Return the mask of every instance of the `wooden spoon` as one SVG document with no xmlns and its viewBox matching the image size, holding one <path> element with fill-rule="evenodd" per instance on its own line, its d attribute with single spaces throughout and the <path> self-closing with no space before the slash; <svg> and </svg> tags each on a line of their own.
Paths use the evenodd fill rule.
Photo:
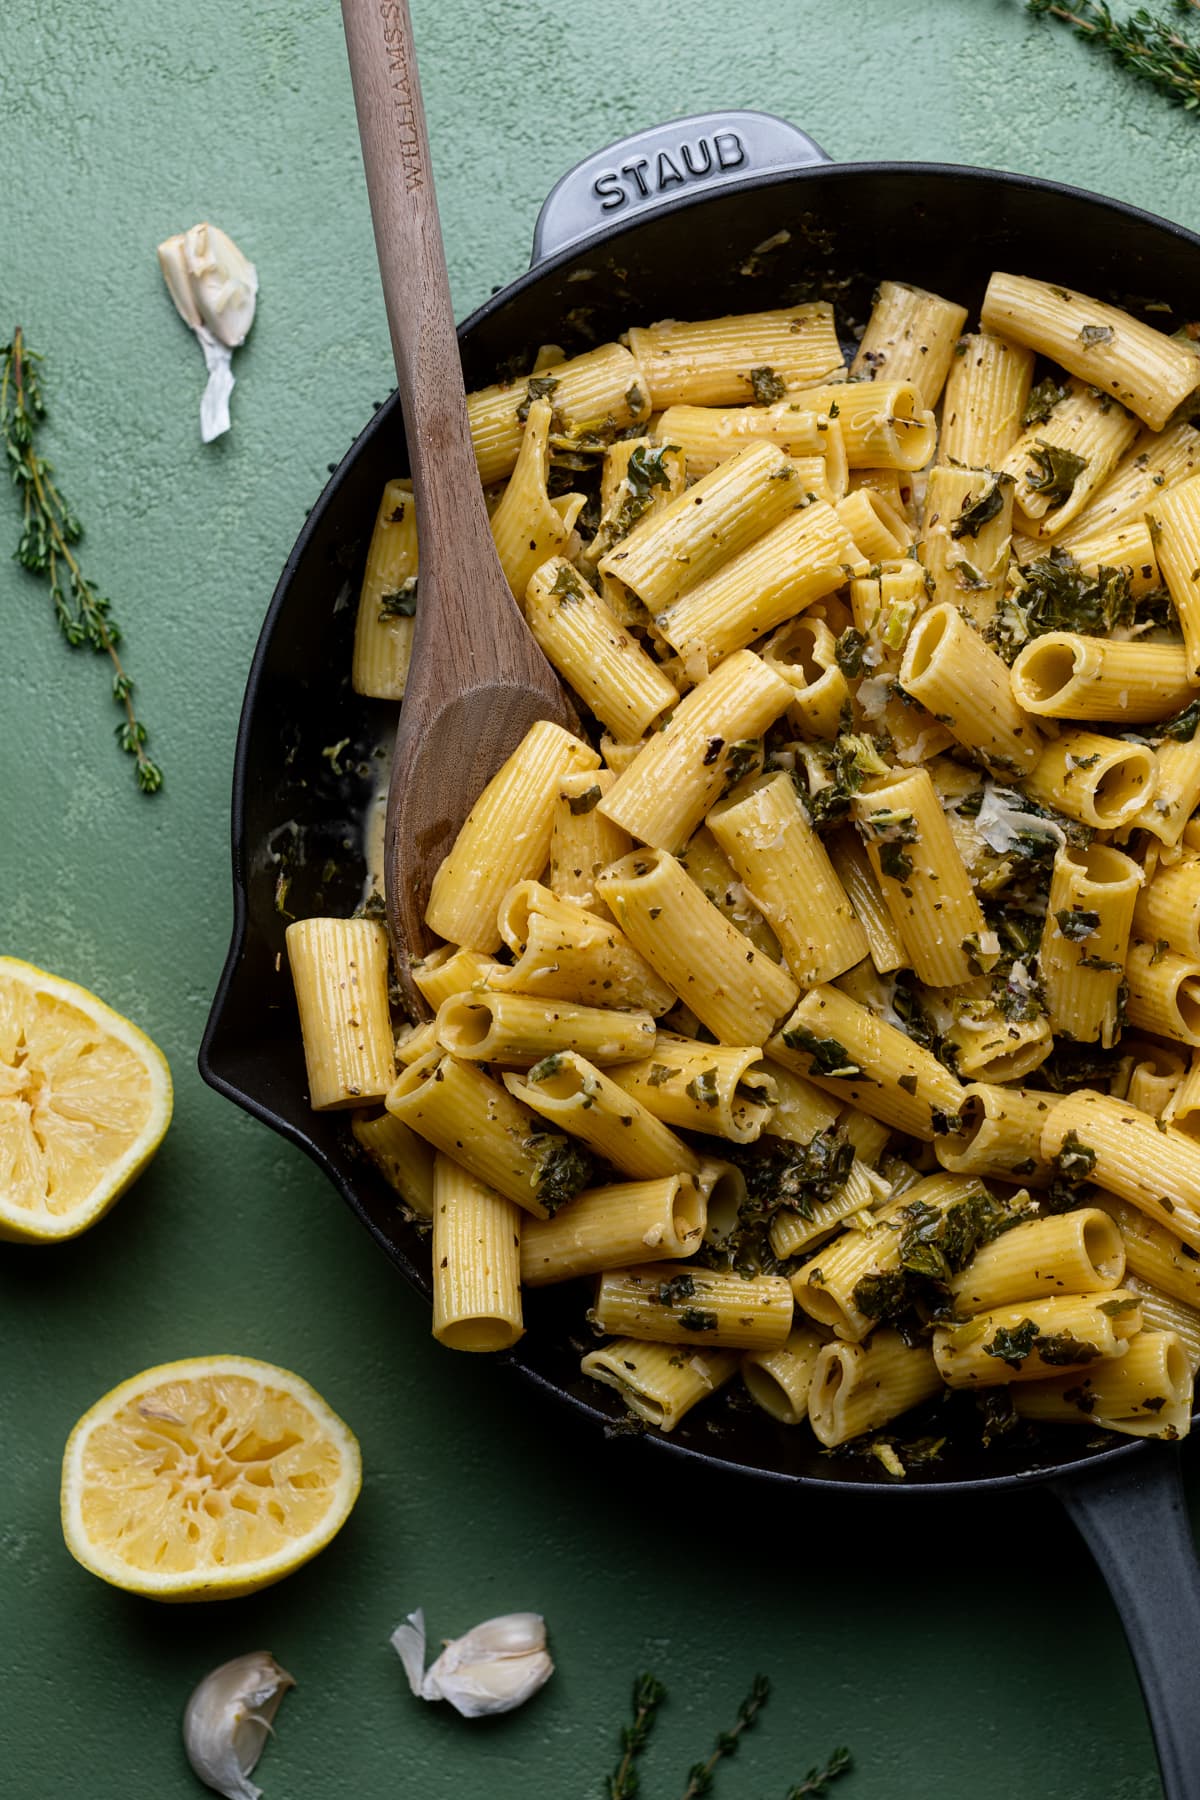
<svg viewBox="0 0 1200 1800">
<path fill-rule="evenodd" d="M 407 0 L 341 0 L 365 169 L 413 476 L 420 551 L 419 592 L 412 661 L 392 762 L 387 821 L 386 884 L 389 928 L 401 986 L 414 1016 L 427 1018 L 429 1009 L 412 981 L 410 964 L 433 943 L 423 920 L 433 876 L 479 792 L 537 719 L 550 719 L 576 732 L 580 726 L 570 699 L 524 623 L 496 555 L 473 450 Z"/>
</svg>

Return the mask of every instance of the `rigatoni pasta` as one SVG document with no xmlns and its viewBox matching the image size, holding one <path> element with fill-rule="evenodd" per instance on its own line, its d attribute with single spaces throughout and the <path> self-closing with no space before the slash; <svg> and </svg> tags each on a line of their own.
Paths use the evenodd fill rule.
<svg viewBox="0 0 1200 1800">
<path fill-rule="evenodd" d="M 977 331 L 956 299 L 885 279 L 849 373 L 826 302 L 715 320 L 631 326 L 627 339 L 571 358 L 547 349 L 530 375 L 471 396 L 471 420 L 500 556 L 534 633 L 587 710 L 579 738 L 539 724 L 477 802 L 434 882 L 428 920 L 444 942 L 413 969 L 432 1022 L 407 1024 L 390 1007 L 378 873 L 358 919 L 293 925 L 298 997 L 316 1104 L 359 1106 L 350 1130 L 406 1212 L 432 1222 L 436 1335 L 461 1349 L 513 1342 L 523 1325 L 519 1285 L 565 1284 L 561 1304 L 612 1337 L 581 1361 L 646 1423 L 666 1432 L 741 1371 L 760 1412 L 836 1451 L 866 1431 L 887 1474 L 904 1474 L 906 1412 L 948 1387 L 986 1390 L 989 1414 L 1168 1436 L 1187 1430 L 1200 1337 L 1200 1141 L 1200 885 L 1200 513 L 1199 356 L 1131 315 L 1052 284 L 996 275 Z M 410 495 L 393 483 L 384 494 L 359 610 L 364 647 L 388 648 L 371 614 L 388 557 L 405 639 L 418 601 Z M 358 1068 L 365 1007 L 303 963 L 330 923 L 370 951 L 374 1069 Z"/>
</svg>

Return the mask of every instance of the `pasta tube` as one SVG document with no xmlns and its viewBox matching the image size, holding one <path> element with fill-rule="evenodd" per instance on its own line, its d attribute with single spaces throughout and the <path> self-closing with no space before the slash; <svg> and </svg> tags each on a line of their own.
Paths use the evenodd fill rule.
<svg viewBox="0 0 1200 1800">
<path fill-rule="evenodd" d="M 928 474 L 920 555 L 935 602 L 952 604 L 981 626 L 993 620 L 1003 594 L 1010 558 L 1014 485 L 1006 475 L 989 470 L 951 467 L 939 463 Z"/>
<path fill-rule="evenodd" d="M 667 725 L 652 737 L 598 805 L 602 814 L 634 837 L 660 850 L 680 850 L 727 786 L 744 774 L 752 745 L 791 702 L 794 690 L 750 650 L 741 650 L 728 657 L 680 703 Z"/>
<path fill-rule="evenodd" d="M 1200 386 L 1200 361 L 1193 351 L 1118 309 L 1077 292 L 1030 278 L 1000 272 L 991 275 L 980 316 L 984 330 L 1009 338 L 1053 359 L 1084 381 L 1111 394 L 1156 431 L 1161 431 L 1177 408 Z"/>
<path fill-rule="evenodd" d="M 741 1375 L 747 1391 L 756 1404 L 780 1423 L 790 1425 L 801 1423 L 808 1416 L 808 1401 L 817 1359 L 823 1346 L 823 1340 L 806 1325 L 793 1328 L 785 1342 L 776 1348 L 746 1352 L 741 1361 Z"/>
<path fill-rule="evenodd" d="M 1086 849 L 1059 848 L 1055 858 L 1038 962 L 1051 1028 L 1077 1042 L 1101 1042 L 1107 1049 L 1120 1035 L 1120 997 L 1134 908 L 1144 875 L 1138 863 L 1107 845 L 1094 844 Z"/>
<path fill-rule="evenodd" d="M 627 536 L 646 517 L 661 511 L 686 485 L 685 461 L 678 445 L 664 437 L 657 446 L 650 437 L 620 440 L 605 451 L 601 481 L 602 515 L 595 535 L 580 558 L 585 570 L 591 575 L 602 556 Z M 614 606 L 613 610 L 620 623 L 634 622 Z"/>
<path fill-rule="evenodd" d="M 657 1017 L 670 1009 L 676 996 L 608 915 L 591 912 L 536 882 L 522 882 L 508 892 L 498 914 L 499 932 L 516 956 L 516 962 L 489 975 L 488 986 L 491 991 L 526 993 L 545 999 L 572 1000 L 582 1005 L 643 1010 Z"/>
<path fill-rule="evenodd" d="M 406 1205 L 419 1217 L 428 1219 L 433 1217 L 433 1183 L 434 1153 L 429 1144 L 399 1120 L 385 1111 L 377 1117 L 355 1112 L 351 1120 L 351 1131 L 355 1140 Z"/>
<path fill-rule="evenodd" d="M 930 1351 L 922 1346 L 908 1347 L 896 1331 L 881 1328 L 866 1344 L 828 1343 L 817 1357 L 808 1398 L 809 1417 L 815 1436 L 829 1449 L 885 1424 L 940 1392 L 942 1381 Z"/>
<path fill-rule="evenodd" d="M 495 959 L 475 951 L 442 945 L 412 964 L 413 981 L 427 1003 L 435 1013 L 442 1003 L 452 995 L 487 985 L 492 974 L 500 971 L 502 966 Z"/>
<path fill-rule="evenodd" d="M 508 1349 L 524 1334 L 519 1276 L 521 1209 L 440 1153 L 435 1161 L 432 1260 L 433 1337 L 449 1348 L 474 1352 L 493 1352 Z"/>
<path fill-rule="evenodd" d="M 1179 843 L 1200 800 L 1200 739 L 1194 736 L 1188 741 L 1175 741 L 1168 737 L 1161 740 L 1154 754 L 1155 775 L 1153 785 L 1134 823 L 1172 849 Z M 1200 690 L 1190 690 L 1200 697 Z"/>
<path fill-rule="evenodd" d="M 807 739 L 834 739 L 850 717 L 850 692 L 846 677 L 837 661 L 836 640 L 828 625 L 814 614 L 795 619 L 780 630 L 763 646 L 762 660 L 767 668 L 792 686 L 788 719 Z"/>
<path fill-rule="evenodd" d="M 467 394 L 467 408 L 472 440 L 481 481 L 486 488 L 512 474 L 519 455 L 526 420 L 537 398 L 549 399 L 554 413 L 552 439 L 557 443 L 599 449 L 620 430 L 647 418 L 651 409 L 644 378 L 632 354 L 622 346 L 612 342 L 572 359 L 556 362 L 523 379 L 504 382 Z"/>
<path fill-rule="evenodd" d="M 566 1139 L 546 1132 L 538 1118 L 481 1069 L 435 1050 L 404 1070 L 386 1097 L 387 1110 L 476 1178 L 539 1218 L 549 1217 L 559 1204 L 584 1185 L 588 1171 L 587 1161 L 575 1157 Z"/>
<path fill-rule="evenodd" d="M 564 558 L 556 556 L 538 566 L 529 578 L 525 598 L 525 617 L 544 654 L 616 740 L 627 742 L 639 741 L 663 712 L 677 703 L 677 690 L 631 634 L 619 626 L 603 601 Z"/>
<path fill-rule="evenodd" d="M 623 1183 L 590 1189 L 580 1194 L 555 1219 L 529 1222 L 522 1235 L 520 1251 L 521 1281 L 529 1286 L 539 1286 L 597 1273 L 616 1266 L 687 1257 L 698 1249 L 704 1232 L 706 1208 L 703 1196 L 689 1176 L 676 1174 L 651 1180 Z"/>
<path fill-rule="evenodd" d="M 1126 1284 L 1129 1291 L 1137 1295 L 1141 1304 L 1143 1320 L 1143 1333 L 1170 1331 L 1178 1336 L 1184 1348 L 1193 1381 L 1200 1366 L 1200 1311 L 1177 1300 L 1135 1277 L 1127 1277 Z"/>
<path fill-rule="evenodd" d="M 796 400 L 784 400 L 768 406 L 739 406 L 727 408 L 674 405 L 662 412 L 656 431 L 661 442 L 678 446 L 685 458 L 689 477 L 697 479 L 730 458 L 751 438 L 766 439 L 793 459 L 820 457 L 825 465 L 825 480 L 829 493 L 840 498 L 846 489 L 847 468 L 844 442 L 838 421 L 817 410 L 806 410 L 803 395 Z"/>
<path fill-rule="evenodd" d="M 922 982 L 933 987 L 957 986 L 992 965 L 1000 947 L 993 940 L 927 769 L 920 769 L 854 799 L 852 815 L 914 971 Z"/>
<path fill-rule="evenodd" d="M 594 913 L 600 906 L 595 879 L 601 869 L 633 848 L 630 836 L 596 810 L 598 801 L 612 786 L 616 776 L 609 770 L 573 773 L 561 778 L 553 814 L 548 885 L 556 895 Z"/>
<path fill-rule="evenodd" d="M 658 629 L 686 662 L 695 657 L 706 670 L 841 586 L 849 552 L 845 526 L 837 511 L 820 501 L 795 511 L 706 578 L 690 588 L 657 618 Z"/>
<path fill-rule="evenodd" d="M 468 1061 L 491 1062 L 527 1067 L 561 1050 L 576 1050 L 599 1064 L 635 1062 L 655 1043 L 655 1024 L 650 1012 L 621 1012 L 505 992 L 456 995 L 444 1002 L 436 1019 L 437 1038 L 443 1049 Z"/>
<path fill-rule="evenodd" d="M 538 720 L 476 800 L 450 850 L 434 874 L 425 920 L 440 938 L 489 954 L 502 942 L 495 918 L 502 898 L 515 883 L 540 876 L 549 856 L 554 807 L 561 778 L 569 772 L 599 768 L 599 758 L 589 746 L 551 722 Z M 520 820 L 520 829 L 513 831 L 512 820 Z"/>
<path fill-rule="evenodd" d="M 1038 762 L 1043 746 L 1040 730 L 1015 700 L 1007 666 L 952 604 L 939 604 L 922 614 L 909 633 L 900 673 L 901 685 L 952 731 L 959 742 L 979 755 L 991 769 L 1027 776 Z"/>
<path fill-rule="evenodd" d="M 1094 494 L 1102 487 L 1137 435 L 1136 419 L 1089 384 L 1071 380 L 1044 420 L 1031 426 L 1007 454 L 1000 467 L 1017 482 L 1013 499 L 1020 515 L 1036 537 L 1053 538 L 1079 517 Z"/>
<path fill-rule="evenodd" d="M 911 381 L 925 406 L 931 408 L 938 403 L 967 314 L 965 308 L 928 291 L 887 279 L 878 288 L 871 313 L 851 367 L 851 378 Z"/>
<path fill-rule="evenodd" d="M 903 512 L 881 493 L 870 487 L 861 486 L 836 504 L 836 515 L 860 557 L 872 563 L 903 558 L 911 549 L 913 541 L 912 530 Z"/>
<path fill-rule="evenodd" d="M 412 649 L 418 564 L 415 508 L 410 480 L 389 480 L 383 490 L 367 554 L 357 611 L 351 676 L 354 692 L 387 701 L 403 699 Z"/>
<path fill-rule="evenodd" d="M 362 919 L 309 918 L 289 924 L 285 938 L 300 1022 L 311 1107 L 316 1111 L 361 1107 L 364 1101 L 382 1099 L 396 1078 L 388 994 L 388 954 L 386 930 L 378 922 Z"/>
<path fill-rule="evenodd" d="M 1027 348 L 985 332 L 961 337 L 952 357 L 945 387 L 940 446 L 941 459 L 973 469 L 995 468 L 1020 436 L 1032 380 L 1034 357 Z"/>
<path fill-rule="evenodd" d="M 1142 526 L 1146 509 L 1165 491 L 1200 470 L 1200 433 L 1188 422 L 1179 422 L 1160 432 L 1142 431 L 1113 474 L 1059 539 L 1060 546 L 1075 555 L 1076 542 L 1128 526 Z"/>
<path fill-rule="evenodd" d="M 582 1357 L 582 1373 L 616 1390 L 631 1413 L 665 1433 L 670 1432 L 693 1406 L 732 1379 L 740 1363 L 736 1351 L 694 1350 L 684 1357 L 672 1346 L 623 1336 Z"/>
<path fill-rule="evenodd" d="M 544 1060 L 526 1074 L 505 1073 L 503 1080 L 510 1094 L 558 1128 L 578 1137 L 625 1174 L 643 1181 L 684 1172 L 699 1181 L 702 1175 L 701 1159 L 634 1096 L 625 1092 L 608 1076 L 575 1052 L 562 1052 Z"/>
<path fill-rule="evenodd" d="M 963 1091 L 957 1079 L 927 1050 L 834 987 L 822 986 L 808 992 L 768 1046 L 770 1056 L 875 1118 L 910 1135 L 930 1142 L 941 1130 L 952 1129 Z"/>
<path fill-rule="evenodd" d="M 701 827 L 689 840 L 679 860 L 689 877 L 712 904 L 765 955 L 775 962 L 782 961 L 782 952 L 774 933 L 747 895 L 732 866 L 707 827 Z"/>
<path fill-rule="evenodd" d="M 1169 1094 L 1161 1110 L 1162 1115 L 1171 1124 L 1193 1136 L 1200 1130 L 1200 1056 L 1193 1055 L 1190 1065 Z"/>
<path fill-rule="evenodd" d="M 549 401 L 541 398 L 531 405 L 515 468 L 499 502 L 491 516 L 491 531 L 497 554 L 514 598 L 521 604 L 534 571 L 549 558 L 556 556 L 568 544 L 575 521 L 587 498 L 582 494 L 568 494 L 551 501 L 547 489 L 549 469 L 549 438 L 552 411 Z"/>
<path fill-rule="evenodd" d="M 819 383 L 844 380 L 845 366 L 831 306 L 826 302 L 814 302 L 799 306 L 696 322 L 667 320 L 628 331 L 630 349 L 647 381 L 654 409 L 682 405 L 725 406 L 783 398 L 784 390 L 809 388 Z"/>
<path fill-rule="evenodd" d="M 1124 1245 L 1128 1270 L 1135 1276 L 1189 1306 L 1200 1307 L 1200 1260 L 1191 1254 L 1172 1226 L 1163 1225 L 1129 1202 L 1105 1194 L 1101 1203 L 1119 1229 Z"/>
<path fill-rule="evenodd" d="M 799 989 L 791 975 L 755 949 L 689 879 L 677 860 L 661 851 L 635 851 L 602 873 L 598 883 L 602 897 L 629 938 L 669 986 L 721 1042 L 737 1045 L 762 1044 L 780 1019 L 795 1003 Z"/>
<path fill-rule="evenodd" d="M 1084 1088 L 1061 1099 L 1049 1113 L 1042 1131 L 1041 1154 L 1122 1198 L 1195 1249 L 1200 1249 L 1200 1143 L 1169 1126 L 1162 1130 L 1154 1118 L 1117 1099 Z"/>
<path fill-rule="evenodd" d="M 1021 1387 L 1013 1397 L 1019 1416 L 1046 1422 L 1080 1422 L 1132 1436 L 1177 1440 L 1189 1431 L 1193 1388 L 1192 1374 L 1186 1349 L 1175 1331 L 1145 1330 L 1135 1337 L 1119 1361 L 1099 1363 L 1088 1370 Z"/>
<path fill-rule="evenodd" d="M 1047 1186 L 1053 1173 L 1050 1161 L 1042 1158 L 1040 1148 L 1041 1130 L 1055 1098 L 1054 1094 L 1015 1087 L 971 1082 L 963 1089 L 956 1128 L 935 1140 L 935 1152 L 941 1165 L 950 1171 L 1025 1183 L 1031 1186 Z"/>
<path fill-rule="evenodd" d="M 965 1268 L 952 1278 L 950 1286 L 961 1308 L 977 1313 L 1059 1294 L 1094 1294 L 1116 1288 L 1125 1276 L 1126 1256 L 1122 1234 L 1108 1214 L 1096 1208 L 1083 1208 L 1016 1226 L 979 1249 Z"/>
<path fill-rule="evenodd" d="M 1036 765 L 1024 778 L 1025 791 L 1038 803 L 1099 830 L 1116 831 L 1136 819 L 1153 795 L 1158 780 L 1154 756 L 1146 746 L 1092 732 L 1068 729 L 1042 746 Z"/>
<path fill-rule="evenodd" d="M 1200 1046 L 1200 962 L 1168 952 L 1163 953 L 1155 946 L 1139 942 L 1131 946 L 1125 966 L 1128 1020 L 1135 1028 L 1154 1032 L 1190 1046 Z"/>
<path fill-rule="evenodd" d="M 838 1231 L 839 1227 L 860 1221 L 867 1216 L 879 1196 L 863 1161 L 857 1157 L 850 1168 L 844 1183 L 828 1200 L 814 1201 L 802 1212 L 781 1208 L 772 1220 L 769 1235 L 772 1251 L 781 1261 L 791 1258 L 825 1240 Z M 849 1232 L 838 1239 L 832 1248 L 837 1251 L 859 1236 L 859 1232 Z M 794 1277 L 794 1292 L 803 1306 L 807 1290 L 798 1285 L 798 1277 Z"/>
<path fill-rule="evenodd" d="M 839 830 L 825 840 L 833 867 L 867 938 L 872 965 L 878 973 L 885 974 L 905 966 L 907 959 L 903 942 L 861 840 L 854 830 Z"/>
<path fill-rule="evenodd" d="M 1031 641 L 1020 651 L 1011 669 L 1012 689 L 1018 704 L 1027 712 L 1047 717 L 1119 722 L 1130 724 L 1161 719 L 1185 707 L 1197 692 L 1189 683 L 1185 652 L 1181 646 L 1090 637 L 1067 632 L 1049 632 Z"/>
<path fill-rule="evenodd" d="M 792 1070 L 770 1059 L 764 1059 L 760 1065 L 771 1083 L 774 1098 L 763 1126 L 763 1133 L 807 1146 L 819 1132 L 827 1130 L 837 1121 L 841 1110 L 838 1102 Z"/>
<path fill-rule="evenodd" d="M 934 413 L 924 405 L 916 387 L 908 381 L 875 380 L 820 388 L 805 395 L 805 405 L 814 407 L 840 423 L 849 469 L 865 468 L 910 471 L 922 469 L 933 455 L 936 438 Z"/>
<path fill-rule="evenodd" d="M 740 1144 L 755 1141 L 771 1119 L 775 1080 L 765 1069 L 758 1046 L 713 1045 L 666 1032 L 658 1034 L 651 1056 L 610 1069 L 610 1079 L 668 1125 L 715 1135 Z"/>
<path fill-rule="evenodd" d="M 1181 957 L 1200 962 L 1200 858 L 1189 854 L 1172 866 L 1159 867 L 1140 891 L 1135 909 L 1133 928 L 1135 936 L 1158 948 L 1160 944 Z"/>
<path fill-rule="evenodd" d="M 772 445 L 755 440 L 652 516 L 599 560 L 600 573 L 618 578 L 640 598 L 652 614 L 658 614 L 791 513 L 804 499 L 791 461 Z"/>
<path fill-rule="evenodd" d="M 942 1379 L 952 1388 L 1020 1384 L 1057 1373 L 1062 1367 L 1085 1368 L 1101 1359 L 1124 1356 L 1128 1342 L 1142 1327 L 1138 1300 L 1118 1288 L 1101 1294 L 1064 1295 L 991 1308 L 960 1324 L 935 1330 L 932 1350 Z"/>
<path fill-rule="evenodd" d="M 1129 1045 L 1127 1085 L 1122 1095 L 1119 1083 L 1122 1071 L 1118 1070 L 1118 1080 L 1114 1083 L 1113 1092 L 1133 1106 L 1156 1117 L 1165 1117 L 1169 1103 L 1182 1084 L 1187 1064 L 1182 1048 L 1171 1048 L 1162 1043 Z"/>
<path fill-rule="evenodd" d="M 690 1267 L 671 1274 L 652 1265 L 605 1271 L 599 1278 L 591 1318 L 600 1329 L 656 1342 L 753 1349 L 783 1345 L 792 1328 L 793 1302 L 789 1283 L 781 1277 L 767 1276 L 746 1277 L 739 1274 Z"/>
<path fill-rule="evenodd" d="M 868 955 L 868 941 L 838 880 L 822 842 L 810 824 L 790 775 L 782 773 L 745 780 L 708 814 L 707 824 L 748 892 L 775 932 L 789 969 L 803 987 L 830 980 Z"/>
</svg>

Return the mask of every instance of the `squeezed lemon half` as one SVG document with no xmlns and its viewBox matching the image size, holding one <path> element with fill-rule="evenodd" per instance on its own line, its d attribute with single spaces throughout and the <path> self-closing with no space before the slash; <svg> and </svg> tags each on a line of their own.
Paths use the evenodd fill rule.
<svg viewBox="0 0 1200 1800">
<path fill-rule="evenodd" d="M 356 1438 L 309 1384 L 287 1370 L 239 1356 L 216 1356 L 165 1364 L 136 1375 L 99 1400 L 75 1425 L 65 1448 L 61 1498 L 63 1531 L 69 1551 L 83 1566 L 114 1586 L 163 1600 L 182 1601 L 236 1597 L 273 1583 L 308 1561 L 332 1539 L 353 1509 L 361 1484 L 361 1459 Z"/>
<path fill-rule="evenodd" d="M 0 957 L 0 1238 L 49 1243 L 75 1236 L 96 1222 L 147 1165 L 161 1141 L 172 1116 L 172 1086 L 169 1068 L 160 1050 L 143 1032 L 83 987 L 14 958 Z"/>
</svg>

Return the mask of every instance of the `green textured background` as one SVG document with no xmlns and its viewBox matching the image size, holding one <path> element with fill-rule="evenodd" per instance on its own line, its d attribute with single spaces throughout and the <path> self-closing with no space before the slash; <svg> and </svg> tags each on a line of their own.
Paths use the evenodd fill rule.
<svg viewBox="0 0 1200 1800">
<path fill-rule="evenodd" d="M 228 937 L 227 807 L 236 718 L 261 615 L 305 510 L 391 376 L 337 6 L 330 0 L 60 0 L 0 34 L 0 335 L 18 320 L 49 358 L 50 452 L 88 529 L 87 564 L 114 596 L 167 789 L 145 802 L 111 744 L 104 671 L 57 640 L 40 586 L 0 560 L 0 943 L 92 987 L 151 1031 L 173 1061 L 176 1121 L 153 1170 L 88 1239 L 44 1253 L 0 1246 L 0 1787 L 18 1800 L 198 1793 L 179 1749 L 178 1716 L 191 1686 L 216 1660 L 266 1645 L 299 1679 L 258 1773 L 269 1798 L 598 1796 L 634 1670 L 652 1664 L 673 1691 L 645 1771 L 646 1800 L 673 1800 L 686 1767 L 761 1667 L 778 1689 L 763 1727 L 719 1782 L 721 1795 L 771 1800 L 836 1742 L 851 1742 L 859 1765 L 838 1796 L 1003 1800 L 1023 1787 L 1054 1800 L 1150 1800 L 1159 1790 L 1135 1677 L 1101 1580 L 1047 1496 L 964 1507 L 810 1501 L 660 1470 L 653 1492 L 628 1452 L 598 1449 L 494 1370 L 435 1349 L 422 1310 L 304 1158 L 203 1088 L 193 1061 Z M 668 0 L 622 13 L 529 0 L 412 0 L 452 278 L 460 314 L 523 267 L 539 199 L 569 162 L 626 131 L 707 106 L 753 105 L 793 117 L 838 157 L 934 158 L 1053 174 L 1200 227 L 1200 126 L 1009 0 Z M 161 1359 L 226 1348 L 272 1358 L 306 1373 L 361 1437 L 367 1481 L 351 1525 L 317 1564 L 260 1598 L 200 1609 L 164 1610 L 105 1589 L 68 1560 L 56 1523 L 59 1451 L 77 1414 L 118 1379 Z M 514 1607 L 546 1612 L 559 1669 L 527 1711 L 480 1727 L 411 1700 L 386 1636 L 419 1603 L 437 1636 Z M 204 450 L 195 425 L 202 359 L 167 302 L 152 253 L 158 239 L 207 215 L 231 232 L 259 265 L 260 319 L 237 364 L 233 435 Z M 16 510 L 0 495 L 0 546 L 16 537 Z"/>
</svg>

